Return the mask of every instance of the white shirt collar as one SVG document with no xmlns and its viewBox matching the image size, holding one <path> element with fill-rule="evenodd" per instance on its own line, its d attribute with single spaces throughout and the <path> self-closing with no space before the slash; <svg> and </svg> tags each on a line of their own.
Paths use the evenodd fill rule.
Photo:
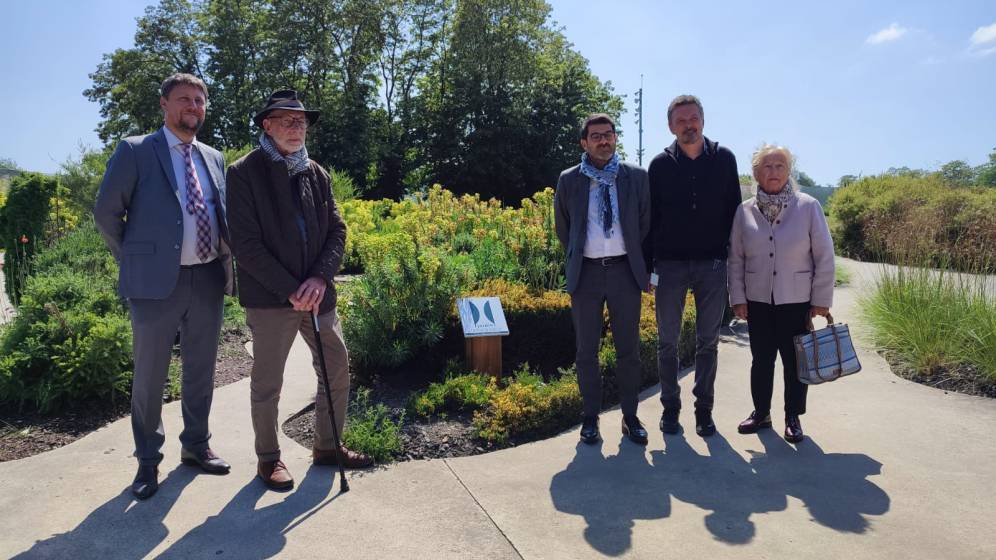
<svg viewBox="0 0 996 560">
<path fill-rule="evenodd" d="M 162 129 L 164 133 L 168 145 L 171 149 L 184 142 L 175 135 L 167 126 L 163 126 Z M 196 146 L 197 140 L 195 136 L 191 143 L 191 144 Z"/>
</svg>

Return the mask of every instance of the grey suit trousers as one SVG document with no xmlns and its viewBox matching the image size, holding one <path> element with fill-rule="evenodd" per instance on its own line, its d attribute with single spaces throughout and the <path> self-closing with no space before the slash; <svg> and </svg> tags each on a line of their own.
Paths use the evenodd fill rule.
<svg viewBox="0 0 996 560">
<path fill-rule="evenodd" d="M 133 348 L 135 367 L 132 391 L 132 427 L 136 448 L 135 455 L 141 464 L 158 464 L 162 458 L 160 450 L 166 439 L 161 416 L 164 386 L 166 382 L 174 340 L 179 328 L 182 366 L 181 406 L 184 426 L 179 438 L 183 447 L 194 452 L 207 448 L 210 435 L 208 420 L 213 395 L 215 366 L 220 329 L 222 324 L 225 275 L 221 263 L 217 260 L 206 264 L 181 268 L 175 289 L 167 298 L 161 300 L 133 298 L 129 300 L 133 333 Z"/>
<path fill-rule="evenodd" d="M 624 261 L 606 266 L 585 261 L 582 265 L 578 286 L 571 296 L 571 308 L 576 337 L 576 364 L 579 387 L 583 401 L 583 415 L 588 416 L 597 416 L 601 408 L 602 394 L 602 382 L 598 361 L 598 351 L 601 339 L 604 307 L 608 306 L 610 326 L 616 351 L 616 375 L 620 396 L 621 408 L 624 415 L 636 415 L 640 379 L 639 324 L 641 300 L 641 289 L 636 283 L 628 263 Z"/>
</svg>

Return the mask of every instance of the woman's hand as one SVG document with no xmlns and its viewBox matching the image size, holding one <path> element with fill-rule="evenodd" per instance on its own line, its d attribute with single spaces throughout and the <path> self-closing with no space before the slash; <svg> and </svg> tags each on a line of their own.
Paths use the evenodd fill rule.
<svg viewBox="0 0 996 560">
<path fill-rule="evenodd" d="M 830 308 L 826 307 L 816 306 L 811 306 L 810 313 L 810 318 L 818 316 L 828 317 L 830 314 Z"/>
<path fill-rule="evenodd" d="M 742 304 L 736 304 L 732 306 L 733 312 L 737 318 L 746 321 L 748 318 L 748 307 L 746 303 Z"/>
</svg>

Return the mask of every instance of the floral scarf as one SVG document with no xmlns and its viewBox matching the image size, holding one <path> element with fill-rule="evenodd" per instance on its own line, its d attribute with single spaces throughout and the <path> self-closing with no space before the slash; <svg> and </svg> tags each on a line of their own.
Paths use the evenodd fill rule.
<svg viewBox="0 0 996 560">
<path fill-rule="evenodd" d="M 759 208 L 769 223 L 773 223 L 781 211 L 795 195 L 795 191 L 790 182 L 788 182 L 778 194 L 767 194 L 759 185 L 757 190 L 756 199 Z"/>
</svg>

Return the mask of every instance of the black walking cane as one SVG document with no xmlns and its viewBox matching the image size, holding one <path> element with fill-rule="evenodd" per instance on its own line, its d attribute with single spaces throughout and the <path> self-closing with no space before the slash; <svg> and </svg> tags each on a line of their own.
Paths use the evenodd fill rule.
<svg viewBox="0 0 996 560">
<path fill-rule="evenodd" d="M 323 347 L 320 336 L 320 331 L 318 319 L 318 312 L 316 308 L 311 314 L 312 322 L 320 365 L 321 372 L 324 384 L 324 392 L 327 400 L 328 410 L 332 426 L 335 449 L 335 454 L 339 470 L 340 478 L 340 492 L 349 492 L 349 486 L 344 472 L 343 461 L 340 442 L 335 417 Z"/>
</svg>

